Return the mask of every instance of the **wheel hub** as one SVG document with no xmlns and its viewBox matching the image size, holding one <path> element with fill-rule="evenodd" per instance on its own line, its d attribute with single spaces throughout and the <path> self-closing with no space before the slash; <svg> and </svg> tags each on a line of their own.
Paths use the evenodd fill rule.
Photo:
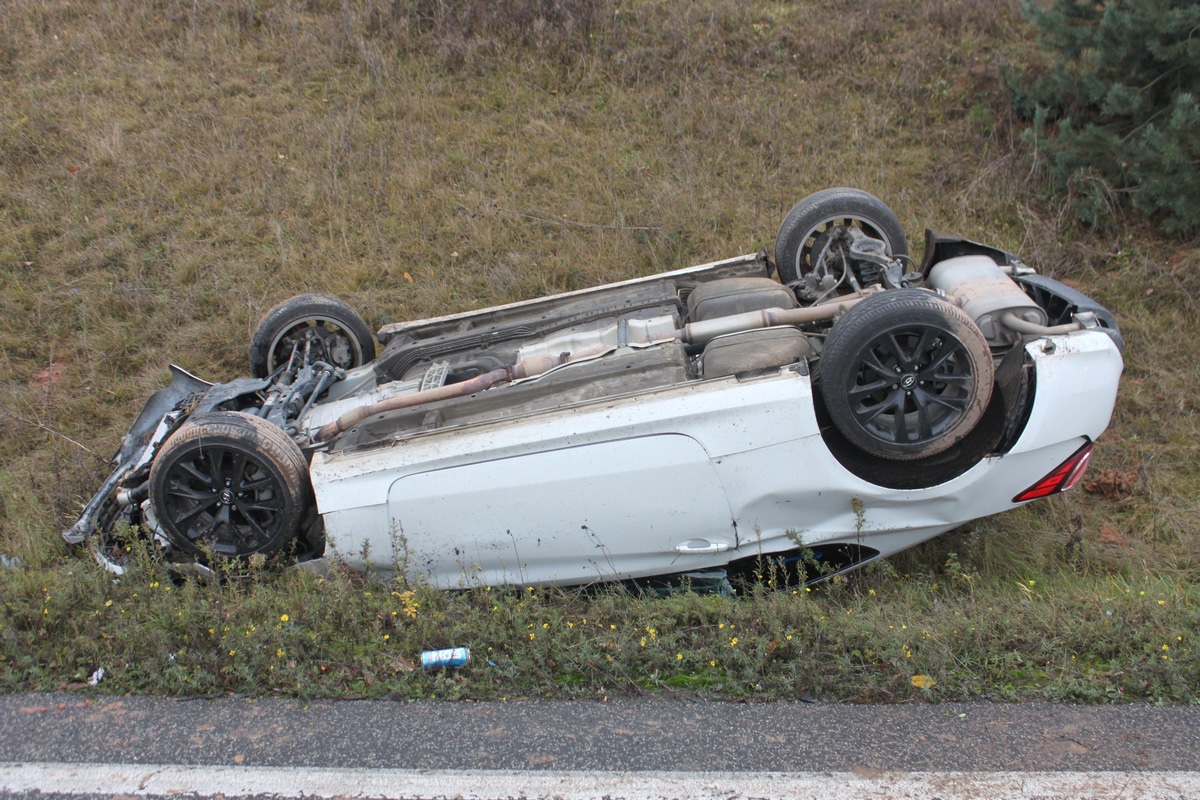
<svg viewBox="0 0 1200 800">
<path fill-rule="evenodd" d="M 915 374 L 905 374 L 902 378 L 900 382 L 901 387 L 906 390 L 911 390 L 916 385 L 917 377 Z"/>
<path fill-rule="evenodd" d="M 233 500 L 233 492 L 229 489 L 225 489 L 220 493 L 219 500 L 220 504 L 228 506 L 232 504 Z"/>
</svg>

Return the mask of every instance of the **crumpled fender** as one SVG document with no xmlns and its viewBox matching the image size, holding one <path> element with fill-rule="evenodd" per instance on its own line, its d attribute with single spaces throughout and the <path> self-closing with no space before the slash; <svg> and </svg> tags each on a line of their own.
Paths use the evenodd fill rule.
<svg viewBox="0 0 1200 800">
<path fill-rule="evenodd" d="M 165 416 L 190 395 L 205 392 L 214 385 L 203 380 L 175 365 L 171 365 L 172 383 L 151 396 L 124 437 L 121 445 L 113 459 L 113 471 L 85 507 L 77 521 L 62 533 L 65 540 L 73 544 L 81 543 L 94 532 L 101 511 L 122 480 L 146 461 L 145 457 L 153 442 L 154 436 Z"/>
</svg>

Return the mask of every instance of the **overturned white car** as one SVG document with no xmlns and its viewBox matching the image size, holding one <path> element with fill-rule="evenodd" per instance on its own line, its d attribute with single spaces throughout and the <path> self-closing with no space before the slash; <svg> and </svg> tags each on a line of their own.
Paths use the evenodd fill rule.
<svg viewBox="0 0 1200 800">
<path fill-rule="evenodd" d="M 300 563 L 329 557 L 402 570 L 440 586 L 579 584 L 804 561 L 825 575 L 893 554 L 961 524 L 1072 487 L 1085 469 L 1094 439 L 1108 426 L 1122 369 L 1120 333 L 1111 314 L 1077 291 L 1038 274 L 1004 251 L 927 231 L 923 264 L 909 260 L 904 232 L 890 208 L 864 191 L 831 188 L 796 204 L 779 229 L 773 259 L 762 253 L 522 303 L 382 328 L 376 341 L 362 319 L 340 300 L 308 294 L 282 303 L 264 316 L 250 346 L 251 377 L 213 386 L 173 366 L 174 382 L 153 396 L 121 444 L 111 475 L 64 536 L 71 543 L 89 542 L 102 564 L 120 573 L 129 535 L 146 536 L 177 564 L 278 553 Z"/>
</svg>

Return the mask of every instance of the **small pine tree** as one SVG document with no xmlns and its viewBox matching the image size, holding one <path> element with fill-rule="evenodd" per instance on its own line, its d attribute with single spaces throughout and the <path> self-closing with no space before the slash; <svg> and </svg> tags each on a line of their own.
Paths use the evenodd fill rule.
<svg viewBox="0 0 1200 800">
<path fill-rule="evenodd" d="M 1078 216 L 1087 224 L 1101 224 L 1117 205 L 1129 206 L 1155 219 L 1168 232 L 1189 233 L 1200 229 L 1200 2 L 1196 0 L 1053 0 L 1047 9 L 1025 0 L 1021 9 L 1036 28 L 1042 45 L 1055 54 L 1054 68 L 1041 75 L 1009 78 L 1016 110 L 1034 122 L 1031 133 L 1041 153 L 1045 155 L 1053 188 L 1070 196 Z"/>
</svg>

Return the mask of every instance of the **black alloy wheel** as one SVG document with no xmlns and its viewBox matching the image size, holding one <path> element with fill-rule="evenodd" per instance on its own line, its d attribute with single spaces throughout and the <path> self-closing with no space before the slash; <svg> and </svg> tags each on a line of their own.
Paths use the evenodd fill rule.
<svg viewBox="0 0 1200 800">
<path fill-rule="evenodd" d="M 821 392 L 832 419 L 844 436 L 864 451 L 889 459 L 910 460 L 940 453 L 961 440 L 980 421 L 991 397 L 994 368 L 987 342 L 973 321 L 956 307 L 923 290 L 896 290 L 873 296 L 853 307 L 832 329 L 822 355 Z"/>
<path fill-rule="evenodd" d="M 227 558 L 276 553 L 295 538 L 309 495 L 306 462 L 297 445 L 281 430 L 258 417 L 238 412 L 217 412 L 192 419 L 167 441 L 151 469 L 151 499 L 158 522 L 174 546 L 198 558 L 209 554 Z"/>
</svg>

